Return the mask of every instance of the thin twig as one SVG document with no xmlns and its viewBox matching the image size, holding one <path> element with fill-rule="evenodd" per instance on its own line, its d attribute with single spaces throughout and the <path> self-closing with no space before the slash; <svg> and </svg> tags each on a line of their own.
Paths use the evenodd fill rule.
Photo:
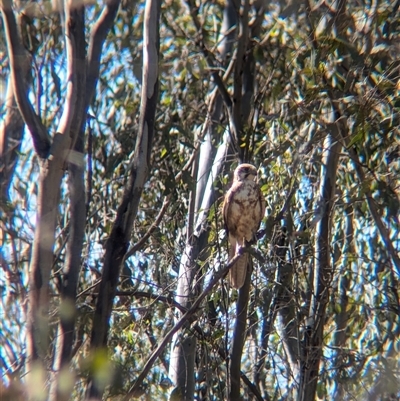
<svg viewBox="0 0 400 401">
<path fill-rule="evenodd" d="M 400 276 L 400 259 L 396 250 L 390 238 L 389 231 L 382 221 L 378 211 L 377 207 L 370 191 L 369 187 L 365 185 L 363 189 L 365 193 L 368 207 L 378 229 L 381 237 L 390 256 L 392 260 L 398 276 Z M 366 182 L 365 175 L 362 166 L 356 153 L 352 148 L 347 148 L 348 151 L 354 163 L 355 170 L 361 184 Z"/>
<path fill-rule="evenodd" d="M 137 298 L 145 298 L 153 300 L 162 302 L 170 306 L 172 306 L 178 309 L 183 313 L 185 313 L 189 310 L 183 306 L 179 303 L 175 301 L 172 297 L 149 293 L 150 292 L 139 291 L 133 290 L 135 291 L 117 291 L 116 294 L 118 296 L 129 296 Z"/>
<path fill-rule="evenodd" d="M 163 204 L 155 220 L 151 225 L 148 230 L 142 238 L 134 245 L 128 250 L 126 254 L 124 259 L 126 260 L 130 257 L 136 252 L 141 249 L 150 236 L 159 225 L 169 205 L 171 200 L 171 196 L 167 196 L 164 200 Z M 181 179 L 183 172 L 184 172 L 190 169 L 201 146 L 197 145 L 195 149 L 190 158 L 185 165 L 177 174 L 175 177 L 175 182 L 177 182 Z"/>
<path fill-rule="evenodd" d="M 140 250 L 154 231 L 159 225 L 163 217 L 169 206 L 171 197 L 169 196 L 164 199 L 164 200 L 163 204 L 155 220 L 151 225 L 143 237 L 134 245 L 128 250 L 126 254 L 124 259 L 126 260 L 133 255 L 139 250 Z"/>
</svg>

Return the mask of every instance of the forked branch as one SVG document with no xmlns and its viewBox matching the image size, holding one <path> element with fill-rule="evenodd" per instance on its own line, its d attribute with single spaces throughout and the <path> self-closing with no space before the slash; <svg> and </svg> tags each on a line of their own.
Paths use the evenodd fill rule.
<svg viewBox="0 0 400 401">
<path fill-rule="evenodd" d="M 29 130 L 32 136 L 34 146 L 37 153 L 41 158 L 47 158 L 51 144 L 51 140 L 46 128 L 43 124 L 39 116 L 36 114 L 28 96 L 26 82 L 25 78 L 28 58 L 27 54 L 21 43 L 16 21 L 14 13 L 12 9 L 12 0 L 1 0 L 0 7 L 4 23 L 7 46 L 10 65 L 10 75 L 16 101 L 23 119 Z"/>
</svg>

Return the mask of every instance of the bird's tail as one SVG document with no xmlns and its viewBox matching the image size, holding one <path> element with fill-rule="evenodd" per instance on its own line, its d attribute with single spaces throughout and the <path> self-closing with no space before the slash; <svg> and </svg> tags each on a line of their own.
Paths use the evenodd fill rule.
<svg viewBox="0 0 400 401">
<path fill-rule="evenodd" d="M 237 289 L 241 288 L 244 284 L 246 276 L 247 271 L 248 259 L 248 253 L 244 253 L 238 260 L 230 269 L 230 282 L 231 286 Z M 231 244 L 229 258 L 232 259 L 236 254 L 238 249 L 241 244 L 237 243 L 235 248 L 235 246 Z"/>
</svg>

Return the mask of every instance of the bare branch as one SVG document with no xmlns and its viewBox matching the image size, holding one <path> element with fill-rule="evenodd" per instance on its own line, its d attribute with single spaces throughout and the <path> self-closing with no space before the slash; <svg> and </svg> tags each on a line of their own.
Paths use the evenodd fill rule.
<svg viewBox="0 0 400 401">
<path fill-rule="evenodd" d="M 27 54 L 20 41 L 20 38 L 14 13 L 12 9 L 12 0 L 1 0 L 0 5 L 5 29 L 8 52 L 10 63 L 10 67 L 11 79 L 15 98 L 21 114 L 31 134 L 36 152 L 42 159 L 48 156 L 51 144 L 51 140 L 46 128 L 43 124 L 40 118 L 35 112 L 31 102 L 29 101 L 25 79 L 27 66 L 29 66 Z"/>
<path fill-rule="evenodd" d="M 233 80 L 234 84 L 233 103 L 232 110 L 231 123 L 235 137 L 237 146 L 239 150 L 239 157 L 242 162 L 244 161 L 244 150 L 241 146 L 241 135 L 244 123 L 243 118 L 242 100 L 243 86 L 243 74 L 246 63 L 246 55 L 249 31 L 249 0 L 244 0 L 243 8 L 239 14 L 239 8 L 237 11 L 239 16 L 238 19 L 238 40 L 236 61 Z"/>
<path fill-rule="evenodd" d="M 128 250 L 125 256 L 125 260 L 126 260 L 133 255 L 139 250 L 140 250 L 154 231 L 158 227 L 168 208 L 170 204 L 170 195 L 164 199 L 163 204 L 155 220 L 151 225 L 148 230 L 142 238 L 134 245 Z M 179 172 L 175 177 L 175 181 L 179 181 L 184 171 L 187 171 L 192 165 L 199 150 L 199 146 L 196 147 L 190 158 L 183 168 Z"/>
<path fill-rule="evenodd" d="M 205 32 L 200 23 L 198 16 L 198 8 L 193 0 L 188 0 L 188 5 L 192 19 L 197 30 L 199 39 L 197 41 L 198 46 L 200 47 L 203 54 L 208 65 L 210 71 L 215 83 L 228 110 L 231 114 L 232 108 L 232 101 L 223 81 L 216 68 L 213 56 L 211 52 L 207 48 L 204 43 Z"/>
<path fill-rule="evenodd" d="M 61 156 L 60 152 L 61 148 L 66 149 L 72 148 L 75 142 L 77 134 L 76 126 L 81 124 L 75 120 L 82 107 L 85 76 L 85 68 L 84 64 L 85 60 L 84 14 L 83 7 L 76 8 L 72 6 L 69 7 L 65 6 L 65 36 L 67 67 L 67 72 L 66 74 L 67 80 L 65 106 L 60 121 L 51 151 L 54 156 Z M 73 125 L 75 129 L 71 131 Z"/>
<path fill-rule="evenodd" d="M 249 379 L 244 372 L 240 371 L 240 376 L 243 381 L 248 387 L 251 391 L 255 397 L 257 401 L 264 401 L 264 400 L 260 393 L 258 389 Z M 268 393 L 267 396 L 268 396 L 267 401 L 269 401 L 270 397 L 269 399 Z"/>
<path fill-rule="evenodd" d="M 333 123 L 329 124 L 330 130 L 330 134 L 325 139 L 324 145 L 323 164 L 324 168 L 321 171 L 320 198 L 323 205 L 323 211 L 321 219 L 317 224 L 317 229 L 315 241 L 315 258 L 313 294 L 309 312 L 309 319 L 307 323 L 307 329 L 304 336 L 300 366 L 299 400 L 303 401 L 314 399 L 318 380 L 319 366 L 322 355 L 323 332 L 326 307 L 329 299 L 328 295 L 333 273 L 331 265 L 330 254 L 330 249 L 331 221 L 333 213 L 335 191 L 338 160 L 342 144 L 338 141 L 342 127 L 341 121 L 338 120 Z M 332 115 L 336 117 L 336 113 Z"/>
<path fill-rule="evenodd" d="M 224 361 L 227 360 L 228 356 L 225 348 L 221 347 L 211 339 L 211 333 L 205 333 L 197 323 L 193 328 L 195 333 L 198 335 L 199 339 L 203 341 L 206 339 L 211 345 L 215 351 Z M 243 381 L 248 387 L 258 401 L 265 401 L 262 397 L 257 387 L 254 385 L 243 371 L 241 371 L 240 376 Z M 271 399 L 267 393 L 266 396 L 266 401 L 268 401 Z"/>
<path fill-rule="evenodd" d="M 9 79 L 5 103 L 6 115 L 0 126 L 0 203 L 2 208 L 6 205 L 8 197 L 8 191 L 16 164 L 18 159 L 18 153 L 21 146 L 24 130 L 24 122 L 16 104 L 11 79 Z"/>
<path fill-rule="evenodd" d="M 114 21 L 120 4 L 120 0 L 106 0 L 104 9 L 93 27 L 91 32 L 88 53 L 87 71 L 86 90 L 86 105 L 90 104 L 96 85 L 99 75 L 100 61 L 104 43 L 110 29 Z"/>
<path fill-rule="evenodd" d="M 131 296 L 137 298 L 144 298 L 151 299 L 155 301 L 159 301 L 164 303 L 170 306 L 172 306 L 178 309 L 183 313 L 187 312 L 187 308 L 186 308 L 174 300 L 172 297 L 155 294 L 150 293 L 141 291 L 137 291 L 136 290 L 132 291 L 117 291 L 116 294 L 118 296 Z"/>
</svg>

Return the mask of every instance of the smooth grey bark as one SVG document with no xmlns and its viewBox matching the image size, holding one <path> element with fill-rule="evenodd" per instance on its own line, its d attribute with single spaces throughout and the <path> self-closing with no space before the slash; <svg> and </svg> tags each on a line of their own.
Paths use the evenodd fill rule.
<svg viewBox="0 0 400 401">
<path fill-rule="evenodd" d="M 77 104 L 75 123 L 71 130 L 78 130 L 77 139 L 68 166 L 68 184 L 70 203 L 70 227 L 66 253 L 66 259 L 61 286 L 61 306 L 60 323 L 58 328 L 53 367 L 55 375 L 51 383 L 50 394 L 50 400 L 66 400 L 70 398 L 70 394 L 65 391 L 61 391 L 57 374 L 63 369 L 68 370 L 72 355 L 75 333 L 76 309 L 76 294 L 79 275 L 81 268 L 81 259 L 86 221 L 85 185 L 84 178 L 85 131 L 87 110 L 93 97 L 98 78 L 101 54 L 106 37 L 113 23 L 119 7 L 120 0 L 108 0 L 100 16 L 91 31 L 88 54 L 85 68 L 81 68 L 79 84 L 82 89 L 81 96 Z"/>
<path fill-rule="evenodd" d="M 60 123 L 54 138 L 50 137 L 40 118 L 36 113 L 28 97 L 24 73 L 28 59 L 19 37 L 11 1 L 2 0 L 1 5 L 1 10 L 5 27 L 11 77 L 15 99 L 23 119 L 31 134 L 36 152 L 39 158 L 39 185 L 37 211 L 37 221 L 30 265 L 30 286 L 29 297 L 27 347 L 27 367 L 30 372 L 32 367 L 37 364 L 46 370 L 45 362 L 48 354 L 49 338 L 48 316 L 49 312 L 49 285 L 50 275 L 53 263 L 53 252 L 60 186 L 70 149 L 75 145 L 76 133 L 71 130 L 73 123 L 80 123 L 76 119 L 75 108 L 79 95 L 79 73 L 77 69 L 81 68 L 84 61 L 84 41 L 82 9 L 78 7 L 71 10 L 67 6 L 65 10 L 66 30 L 65 34 L 67 58 L 67 91 L 64 109 Z"/>
<path fill-rule="evenodd" d="M 67 86 L 67 96 L 64 110 L 58 130 L 54 138 L 50 151 L 50 157 L 41 161 L 40 169 L 37 224 L 31 264 L 31 280 L 34 284 L 34 289 L 31 293 L 29 319 L 30 326 L 29 333 L 29 343 L 28 351 L 33 359 L 40 357 L 43 361 L 48 350 L 47 340 L 48 336 L 47 318 L 48 320 L 48 295 L 50 276 L 53 260 L 53 253 L 61 180 L 64 174 L 64 166 L 68 163 L 68 159 L 71 155 L 69 151 L 74 145 L 77 137 L 77 130 L 73 127 L 80 124 L 79 106 L 83 95 L 82 77 L 81 73 L 85 58 L 84 18 L 84 7 L 71 10 L 66 7 L 65 12 L 66 27 L 65 31 L 69 82 Z"/>
<path fill-rule="evenodd" d="M 229 135 L 226 133 L 223 138 L 223 142 L 219 147 L 211 170 L 209 175 L 202 202 L 197 213 L 197 218 L 194 223 L 194 230 L 192 235 L 192 239 L 188 241 L 180 264 L 179 277 L 176 301 L 180 304 L 186 307 L 190 307 L 194 299 L 199 288 L 194 286 L 196 274 L 198 274 L 196 260 L 207 244 L 208 232 L 207 215 L 215 199 L 215 196 L 213 188 L 215 179 L 222 171 L 229 145 Z M 177 332 L 173 339 L 171 353 L 169 374 L 172 381 L 184 398 L 190 400 L 194 398 L 194 363 L 196 340 L 193 335 L 186 336 L 184 333 Z"/>
<path fill-rule="evenodd" d="M 302 354 L 300 358 L 300 371 L 298 401 L 310 401 L 315 399 L 319 373 L 319 366 L 322 355 L 323 335 L 326 308 L 329 298 L 329 291 L 333 273 L 330 261 L 330 249 L 331 223 L 334 207 L 334 200 L 336 185 L 337 166 L 341 147 L 340 137 L 341 123 L 336 121 L 328 125 L 330 131 L 327 135 L 323 147 L 323 158 L 320 179 L 320 198 L 321 216 L 316 228 L 313 294 L 310 307 L 309 317 L 302 344 Z"/>
<path fill-rule="evenodd" d="M 206 247 L 208 237 L 207 218 L 210 208 L 215 201 L 214 184 L 215 179 L 221 174 L 231 138 L 225 132 L 217 152 L 213 149 L 212 141 L 216 136 L 217 123 L 220 119 L 222 114 L 223 96 L 216 92 L 209 106 L 209 115 L 203 128 L 205 132 L 200 149 L 198 157 L 198 168 L 194 169 L 194 177 L 196 181 L 196 186 L 191 195 L 191 205 L 187 222 L 187 235 L 186 246 L 180 262 L 176 301 L 186 307 L 190 307 L 200 289 L 201 281 L 198 281 L 198 285 L 193 285 L 198 275 L 198 268 L 197 260 Z M 175 387 L 175 391 L 182 395 L 182 400 L 194 400 L 195 376 L 196 336 L 181 331 L 175 334 L 172 343 L 170 361 L 169 376 Z M 232 39 L 234 34 L 232 28 L 236 18 L 232 1 L 228 0 L 225 7 L 223 24 L 222 39 L 219 49 L 222 60 L 231 52 L 233 45 Z M 195 21 L 197 16 L 192 14 Z M 196 24 L 199 30 L 200 25 Z"/>
<path fill-rule="evenodd" d="M 22 45 L 21 38 L 18 29 L 13 9 L 13 2 L 10 0 L 1 0 L 0 5 L 4 26 L 6 36 L 7 48 L 10 66 L 10 77 L 12 84 L 13 93 L 20 113 L 31 134 L 35 149 L 39 157 L 43 158 L 47 158 L 49 154 L 51 143 L 51 138 L 40 118 L 35 112 L 34 108 L 27 95 L 27 86 L 25 78 L 26 71 L 29 64 L 29 60 L 27 52 Z"/>
<path fill-rule="evenodd" d="M 200 286 L 195 284 L 198 267 L 196 261 L 199 253 L 199 249 L 202 245 L 199 240 L 201 239 L 203 243 L 206 239 L 203 234 L 198 237 L 194 237 L 194 216 L 196 193 L 196 185 L 189 195 L 189 210 L 187 222 L 187 233 L 185 253 L 182 257 L 181 262 L 182 274 L 179 279 L 177 291 L 176 302 L 188 310 L 192 305 L 193 301 L 199 290 Z M 175 335 L 173 353 L 176 354 L 170 357 L 170 367 L 171 377 L 181 395 L 184 400 L 193 400 L 195 387 L 194 372 L 197 340 L 194 335 L 186 335 L 185 332 Z M 193 176 L 197 177 L 197 172 L 198 158 L 193 165 Z M 204 145 L 208 147 L 209 143 L 206 141 Z"/>
<path fill-rule="evenodd" d="M 18 158 L 19 150 L 21 146 L 25 124 L 18 109 L 18 107 L 15 101 L 11 79 L 9 79 L 8 82 L 5 103 L 6 115 L 0 126 L 0 206 L 3 210 L 9 198 L 8 192 L 13 174 Z"/>
<path fill-rule="evenodd" d="M 211 114 L 210 128 L 206 132 L 200 155 L 200 164 L 197 177 L 196 202 L 193 216 L 201 210 L 196 223 L 189 223 L 187 227 L 194 226 L 198 228 L 205 227 L 205 218 L 211 205 L 209 200 L 214 196 L 205 189 L 206 178 L 213 159 L 209 158 L 214 128 L 214 121 L 219 121 L 224 103 L 229 117 L 231 143 L 236 150 L 241 161 L 251 156 L 249 151 L 251 134 L 249 129 L 246 133 L 246 148 L 241 147 L 242 141 L 243 127 L 249 123 L 255 87 L 254 75 L 255 71 L 255 64 L 252 51 L 248 52 L 249 40 L 249 15 L 250 3 L 245 0 L 243 5 L 236 1 L 228 0 L 225 7 L 222 33 L 223 37 L 218 48 L 220 55 L 223 60 L 235 49 L 233 73 L 234 83 L 234 91 L 232 100 L 224 86 L 223 80 L 214 70 L 214 59 L 203 43 L 199 44 L 212 71 L 212 76 L 219 91 L 214 107 Z M 184 399 L 193 400 L 192 388 L 194 390 L 194 370 L 188 363 L 194 362 L 193 355 L 196 340 L 186 340 L 180 335 L 175 336 L 171 354 L 170 377 Z M 190 288 L 191 284 L 196 276 L 196 259 L 203 251 L 208 230 L 201 229 L 190 238 L 182 259 L 179 274 L 179 279 L 177 297 L 177 302 L 186 302 L 194 294 Z M 251 31 L 252 35 L 257 35 L 262 22 L 264 2 L 258 1 L 254 6 L 258 14 Z M 206 35 L 196 13 L 197 7 L 189 0 L 190 11 L 195 25 L 202 37 Z M 216 177 L 215 173 L 207 178 L 212 182 Z M 246 329 L 241 325 L 236 325 L 237 330 Z M 244 333 L 236 333 L 240 338 Z M 190 391 L 186 388 L 190 382 Z M 238 27 L 234 28 L 238 22 Z M 237 39 L 236 44 L 233 39 Z M 175 342 L 179 339 L 180 343 Z M 186 346 L 190 344 L 191 348 Z"/>
<path fill-rule="evenodd" d="M 159 86 L 158 73 L 160 39 L 159 38 L 160 0 L 147 0 L 144 13 L 143 54 L 143 73 L 140 112 L 139 127 L 133 159 L 130 166 L 128 181 L 112 227 L 110 236 L 107 240 L 102 275 L 99 292 L 97 299 L 91 336 L 91 351 L 95 352 L 106 347 L 109 329 L 111 313 L 121 268 L 128 247 L 134 220 L 137 214 L 144 185 L 148 178 L 151 161 L 151 154 L 154 132 L 155 115 L 158 102 L 158 90 Z M 101 399 L 105 384 L 100 382 L 91 374 L 88 379 L 87 399 Z"/>
<path fill-rule="evenodd" d="M 4 104 L 5 112 L 5 116 L 0 126 L 0 208 L 6 208 L 9 197 L 8 192 L 16 165 L 18 161 L 18 156 L 21 146 L 24 133 L 25 123 L 18 106 L 14 92 L 14 86 L 12 74 L 10 74 L 7 83 L 7 87 Z M 10 27 L 10 33 L 17 36 L 14 40 L 14 45 L 20 49 L 14 53 L 22 55 L 22 63 L 14 62 L 14 67 L 20 71 L 16 73 L 18 79 L 23 79 L 24 81 L 22 85 L 27 92 L 31 82 L 31 76 L 30 65 L 31 57 L 22 45 L 20 48 L 20 44 L 29 42 L 31 38 L 27 37 L 26 20 L 21 14 L 16 17 L 16 23 L 15 27 Z M 3 18 L 5 18 L 7 2 L 2 3 L 3 11 Z M 16 7 L 20 7 L 20 3 L 16 0 L 14 3 Z M 36 49 L 31 48 L 29 52 L 33 53 Z M 9 18 L 13 18 L 11 14 Z"/>
</svg>

